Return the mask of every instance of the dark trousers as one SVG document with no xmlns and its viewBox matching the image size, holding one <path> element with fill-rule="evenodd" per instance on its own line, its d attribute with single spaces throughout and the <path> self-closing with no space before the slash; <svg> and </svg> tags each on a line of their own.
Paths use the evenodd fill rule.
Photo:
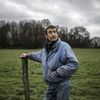
<svg viewBox="0 0 100 100">
<path fill-rule="evenodd" d="M 66 81 L 58 84 L 50 84 L 49 83 L 48 88 L 46 92 L 44 100 L 69 100 L 70 92 L 71 86 L 70 81 Z"/>
</svg>

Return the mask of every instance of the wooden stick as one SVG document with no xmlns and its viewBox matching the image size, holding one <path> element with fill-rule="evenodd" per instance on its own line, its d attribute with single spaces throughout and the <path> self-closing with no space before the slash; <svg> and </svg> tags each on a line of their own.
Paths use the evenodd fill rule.
<svg viewBox="0 0 100 100">
<path fill-rule="evenodd" d="M 29 84 L 28 73 L 28 59 L 26 58 L 22 58 L 22 72 L 23 70 L 22 74 L 23 84 L 24 88 L 25 100 L 30 100 L 29 88 Z"/>
</svg>

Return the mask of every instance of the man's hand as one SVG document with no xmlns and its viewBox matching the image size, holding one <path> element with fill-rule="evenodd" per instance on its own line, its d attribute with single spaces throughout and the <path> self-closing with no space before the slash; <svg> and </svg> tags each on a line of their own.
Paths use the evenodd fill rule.
<svg viewBox="0 0 100 100">
<path fill-rule="evenodd" d="M 22 53 L 20 56 L 20 58 L 27 58 L 27 54 L 26 53 Z"/>
</svg>

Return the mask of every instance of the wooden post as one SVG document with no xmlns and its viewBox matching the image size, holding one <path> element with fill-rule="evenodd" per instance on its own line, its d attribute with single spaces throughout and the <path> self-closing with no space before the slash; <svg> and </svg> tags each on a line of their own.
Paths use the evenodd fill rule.
<svg viewBox="0 0 100 100">
<path fill-rule="evenodd" d="M 22 72 L 23 84 L 25 97 L 25 100 L 30 100 L 29 88 L 29 84 L 28 73 L 28 59 L 26 58 L 22 58 Z"/>
</svg>

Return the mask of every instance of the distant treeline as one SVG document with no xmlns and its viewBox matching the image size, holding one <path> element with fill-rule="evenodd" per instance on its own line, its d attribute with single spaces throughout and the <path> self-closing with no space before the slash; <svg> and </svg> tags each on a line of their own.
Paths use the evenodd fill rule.
<svg viewBox="0 0 100 100">
<path fill-rule="evenodd" d="M 45 29 L 48 25 L 52 24 L 49 19 L 45 19 L 37 21 L 35 20 L 23 20 L 18 22 L 0 21 L 0 48 L 40 48 L 42 47 L 45 40 Z M 72 47 L 79 48 L 100 48 L 100 38 L 98 37 L 90 38 L 90 34 L 85 27 L 81 26 L 73 27 L 75 28 L 70 29 L 70 31 L 69 32 L 67 27 L 62 27 L 58 25 L 56 25 L 59 31 L 59 35 L 62 40 L 69 43 Z"/>
</svg>

